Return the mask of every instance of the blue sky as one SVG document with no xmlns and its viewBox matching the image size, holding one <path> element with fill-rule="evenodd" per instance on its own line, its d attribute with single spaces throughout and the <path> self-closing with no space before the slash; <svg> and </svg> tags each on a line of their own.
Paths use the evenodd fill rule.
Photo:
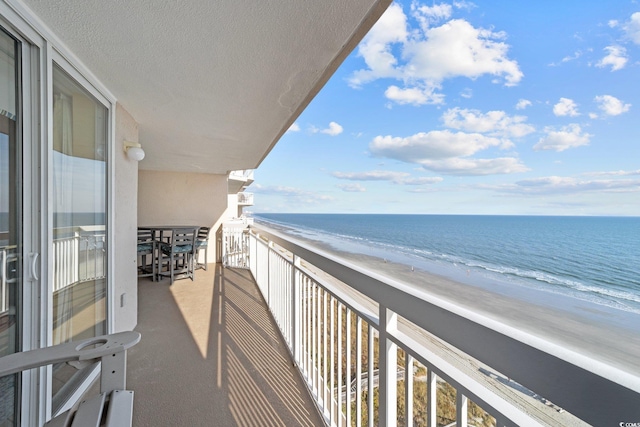
<svg viewBox="0 0 640 427">
<path fill-rule="evenodd" d="M 426 2 L 410 1 L 394 2 L 258 168 L 250 190 L 256 194 L 253 212 L 494 214 L 567 215 L 640 215 L 640 4 L 636 1 Z"/>
</svg>

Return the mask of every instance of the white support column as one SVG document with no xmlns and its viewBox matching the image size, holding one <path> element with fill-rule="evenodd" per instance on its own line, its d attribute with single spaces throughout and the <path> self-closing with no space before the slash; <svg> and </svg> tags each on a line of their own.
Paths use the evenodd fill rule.
<svg viewBox="0 0 640 427">
<path fill-rule="evenodd" d="M 379 352 L 380 357 L 379 370 L 379 393 L 380 397 L 379 416 L 380 427 L 388 427 L 395 426 L 397 421 L 397 345 L 389 339 L 389 333 L 394 333 L 397 329 L 397 314 L 380 304 L 379 309 L 380 328 L 379 335 L 379 343 L 380 347 Z"/>
<path fill-rule="evenodd" d="M 427 392 L 427 427 L 437 427 L 436 421 L 437 409 L 437 377 L 432 369 L 428 369 Z"/>
<path fill-rule="evenodd" d="M 456 427 L 467 427 L 467 417 L 468 399 L 460 390 L 456 390 Z"/>
</svg>

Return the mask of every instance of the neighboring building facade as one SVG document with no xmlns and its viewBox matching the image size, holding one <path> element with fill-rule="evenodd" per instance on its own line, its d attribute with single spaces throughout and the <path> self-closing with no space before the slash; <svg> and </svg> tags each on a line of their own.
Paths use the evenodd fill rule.
<svg viewBox="0 0 640 427">
<path fill-rule="evenodd" d="M 139 225 L 170 224 L 199 224 L 218 229 L 223 222 L 241 215 L 243 206 L 253 203 L 240 193 L 252 178 L 228 175 L 230 171 L 255 168 L 385 9 L 390 1 L 314 2 L 277 6 L 274 11 L 260 12 L 261 3 L 198 1 L 188 5 L 159 6 L 152 1 L 91 3 L 80 1 L 42 2 L 0 1 L 0 356 L 92 336 L 133 329 L 137 323 L 136 229 Z M 94 369 L 80 371 L 61 365 L 0 379 L 0 426 L 38 426 L 55 414 L 73 405 L 99 373 Z M 230 22 L 274 31 L 267 39 L 256 29 L 251 40 L 239 40 L 237 34 L 201 40 L 202 32 Z M 148 156 L 140 164 L 126 157 L 125 142 L 141 143 Z M 254 66 L 262 75 L 257 81 L 226 68 L 251 57 L 240 69 L 252 72 Z M 180 56 L 181 51 L 195 48 L 184 42 L 202 43 L 203 55 Z M 219 259 L 215 244 L 210 246 L 208 263 Z M 278 48 L 287 43 L 300 43 L 305 49 Z M 264 45 L 252 46 L 252 40 L 264 39 Z M 143 59 L 138 51 L 152 51 Z M 180 22 L 179 28 L 171 28 L 171 22 Z"/>
</svg>

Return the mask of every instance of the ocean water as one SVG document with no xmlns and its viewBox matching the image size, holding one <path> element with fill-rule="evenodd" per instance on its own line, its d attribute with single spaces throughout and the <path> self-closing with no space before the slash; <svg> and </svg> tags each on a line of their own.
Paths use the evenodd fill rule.
<svg viewBox="0 0 640 427">
<path fill-rule="evenodd" d="M 370 255 L 413 266 L 460 281 L 491 288 L 492 284 L 522 289 L 532 289 L 566 296 L 615 309 L 640 314 L 640 218 L 620 217 L 572 217 L 425 215 L 331 214 L 265 214 L 255 214 L 256 221 L 287 227 L 288 232 L 327 243 L 339 250 Z"/>
</svg>

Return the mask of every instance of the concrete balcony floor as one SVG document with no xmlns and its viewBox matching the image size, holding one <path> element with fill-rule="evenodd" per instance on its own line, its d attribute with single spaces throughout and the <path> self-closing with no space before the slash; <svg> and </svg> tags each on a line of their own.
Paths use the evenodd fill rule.
<svg viewBox="0 0 640 427">
<path fill-rule="evenodd" d="M 210 264 L 208 271 L 197 270 L 194 281 L 187 279 L 178 280 L 170 287 L 168 279 L 154 283 L 146 277 L 139 280 L 138 325 L 135 329 L 142 334 L 142 341 L 128 352 L 127 387 L 135 392 L 133 426 L 320 426 L 324 423 L 287 351 L 280 334 L 249 272 L 245 270 L 225 269 L 219 264 Z"/>
</svg>

